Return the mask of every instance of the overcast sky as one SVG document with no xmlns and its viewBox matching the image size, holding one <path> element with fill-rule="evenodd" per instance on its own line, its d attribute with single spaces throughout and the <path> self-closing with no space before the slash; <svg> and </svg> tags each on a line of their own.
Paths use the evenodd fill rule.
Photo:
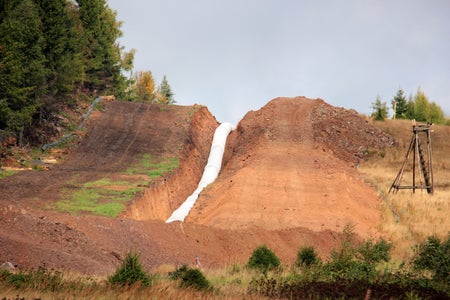
<svg viewBox="0 0 450 300">
<path fill-rule="evenodd" d="M 135 70 L 151 71 L 158 85 L 165 74 L 174 92 L 177 103 L 181 105 L 201 104 L 207 106 L 220 122 L 231 122 L 236 124 L 249 110 L 257 110 L 277 96 L 305 96 L 311 98 L 321 98 L 332 105 L 355 109 L 364 114 L 371 114 L 371 104 L 378 96 L 389 104 L 400 87 L 407 95 L 416 94 L 418 87 L 432 100 L 443 108 L 447 116 L 450 116 L 450 1 L 446 0 L 224 0 L 108 0 L 109 7 L 118 13 L 118 20 L 123 21 L 122 30 L 124 35 L 120 42 L 127 50 L 136 49 Z"/>
</svg>

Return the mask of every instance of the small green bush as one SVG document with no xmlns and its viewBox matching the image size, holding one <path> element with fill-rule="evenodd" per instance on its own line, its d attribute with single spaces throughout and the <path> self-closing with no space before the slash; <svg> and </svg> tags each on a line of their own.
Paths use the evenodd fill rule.
<svg viewBox="0 0 450 300">
<path fill-rule="evenodd" d="M 255 269 L 259 269 L 265 271 L 273 269 L 279 266 L 280 264 L 280 260 L 273 251 L 268 248 L 267 246 L 263 245 L 254 250 L 254 251 L 248 262 L 248 267 Z"/>
<path fill-rule="evenodd" d="M 173 272 L 169 272 L 169 278 L 173 280 L 177 280 L 181 278 L 182 277 L 184 273 L 186 273 L 188 269 L 187 265 L 183 265 L 180 267 L 176 267 L 178 268 L 174 271 Z"/>
<path fill-rule="evenodd" d="M 140 257 L 138 253 L 128 252 L 122 264 L 116 271 L 112 276 L 108 277 L 108 281 L 113 284 L 130 285 L 134 284 L 138 282 L 143 286 L 151 286 L 151 279 L 149 275 L 144 271 L 142 266 L 140 262 Z"/>
<path fill-rule="evenodd" d="M 297 254 L 297 258 L 295 264 L 298 266 L 304 266 L 308 267 L 318 263 L 320 262 L 320 259 L 315 251 L 314 247 L 301 247 L 298 252 Z"/>
<path fill-rule="evenodd" d="M 185 265 L 181 265 L 183 266 L 177 268 L 174 272 L 169 272 L 169 278 L 173 280 L 181 280 L 180 286 L 185 287 L 192 287 L 198 290 L 207 290 L 211 288 L 211 284 L 200 270 L 195 268 L 189 268 Z"/>
<path fill-rule="evenodd" d="M 188 268 L 181 276 L 181 286 L 184 287 L 192 287 L 198 290 L 207 290 L 211 288 L 211 284 L 200 270 L 195 268 Z"/>
<path fill-rule="evenodd" d="M 416 255 L 413 260 L 413 264 L 416 270 L 428 270 L 434 272 L 433 280 L 442 281 L 450 285 L 450 233 L 445 241 L 441 242 L 440 239 L 434 236 L 430 236 L 426 241 L 419 245 L 416 249 Z"/>
<path fill-rule="evenodd" d="M 383 239 L 381 239 L 375 243 L 370 239 L 362 244 L 358 249 L 358 253 L 362 260 L 368 263 L 372 263 L 374 264 L 378 263 L 382 261 L 388 262 L 390 259 L 390 251 L 392 247 L 392 244 Z"/>
<path fill-rule="evenodd" d="M 359 246 L 355 244 L 354 238 L 353 227 L 349 225 L 345 227 L 343 232 L 344 237 L 338 250 L 333 250 L 331 254 L 331 259 L 323 265 L 324 274 L 333 280 L 340 279 L 353 281 L 358 280 L 374 281 L 379 273 L 376 268 L 377 264 L 383 260 L 388 261 L 390 256 L 389 253 L 391 248 L 391 244 L 382 239 L 375 243 L 371 240 L 368 240 Z"/>
</svg>

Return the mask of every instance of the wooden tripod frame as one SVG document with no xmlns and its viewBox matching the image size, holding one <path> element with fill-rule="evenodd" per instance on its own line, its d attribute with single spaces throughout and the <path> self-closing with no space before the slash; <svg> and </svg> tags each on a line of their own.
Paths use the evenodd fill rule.
<svg viewBox="0 0 450 300">
<path fill-rule="evenodd" d="M 412 189 L 414 194 L 416 189 L 426 189 L 428 194 L 433 194 L 433 183 L 432 160 L 431 140 L 430 129 L 431 123 L 427 123 L 426 125 L 416 125 L 415 121 L 413 121 L 413 135 L 403 164 L 397 176 L 391 186 L 389 192 L 397 193 L 399 189 Z M 400 185 L 401 180 L 411 153 L 412 153 L 412 185 L 408 186 L 404 186 Z M 426 137 L 427 148 L 426 149 L 427 154 L 425 159 L 419 136 L 419 133 L 424 133 Z M 416 184 L 416 172 L 419 176 L 419 184 Z M 427 162 L 424 160 L 427 159 Z"/>
</svg>

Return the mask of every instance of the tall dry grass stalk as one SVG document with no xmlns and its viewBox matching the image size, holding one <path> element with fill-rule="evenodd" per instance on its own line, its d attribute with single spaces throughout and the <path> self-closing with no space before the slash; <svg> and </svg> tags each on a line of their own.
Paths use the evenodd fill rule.
<svg viewBox="0 0 450 300">
<path fill-rule="evenodd" d="M 382 217 L 380 229 L 388 235 L 394 246 L 392 253 L 395 258 L 402 259 L 412 258 L 413 252 L 413 247 L 423 241 L 430 235 L 435 235 L 444 239 L 450 231 L 450 126 L 431 125 L 432 131 L 431 135 L 432 155 L 434 179 L 434 194 L 430 195 L 424 190 L 416 190 L 414 194 L 411 190 L 400 190 L 395 194 L 388 192 L 404 161 L 409 144 L 412 138 L 412 122 L 400 120 L 395 121 L 389 120 L 384 122 L 375 122 L 374 124 L 395 137 L 398 142 L 398 147 L 380 152 L 374 152 L 371 158 L 359 165 L 359 170 L 365 174 L 366 180 L 376 188 L 382 201 L 381 207 Z M 412 158 L 410 157 L 408 166 L 403 176 L 401 185 L 412 185 L 412 174 L 411 170 Z M 426 140 L 422 139 L 424 146 Z M 415 179 L 420 181 L 420 177 Z"/>
</svg>

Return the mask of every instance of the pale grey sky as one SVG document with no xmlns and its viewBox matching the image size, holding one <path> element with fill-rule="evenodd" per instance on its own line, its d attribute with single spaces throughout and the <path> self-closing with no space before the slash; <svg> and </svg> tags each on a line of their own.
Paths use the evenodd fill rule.
<svg viewBox="0 0 450 300">
<path fill-rule="evenodd" d="M 330 104 L 356 110 L 365 114 L 371 114 L 371 104 L 378 96 L 389 104 L 399 88 L 403 89 L 407 96 L 416 93 L 419 87 L 432 100 L 442 107 L 446 114 L 450 116 L 450 1 L 446 0 L 193 0 L 108 0 L 108 5 L 118 13 L 118 19 L 123 21 L 121 43 L 128 50 L 132 48 L 137 50 L 134 65 L 136 70 L 151 70 L 158 84 L 165 74 L 175 94 L 176 102 L 181 105 L 201 104 L 206 105 L 219 121 L 237 123 L 250 110 L 257 110 L 277 96 L 305 96 L 311 98 L 321 98 Z"/>
</svg>

